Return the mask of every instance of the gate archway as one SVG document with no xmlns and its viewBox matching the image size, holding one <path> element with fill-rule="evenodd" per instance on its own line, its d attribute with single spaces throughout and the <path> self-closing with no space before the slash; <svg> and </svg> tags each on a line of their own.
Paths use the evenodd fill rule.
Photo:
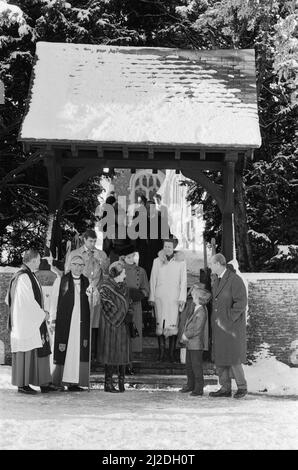
<svg viewBox="0 0 298 470">
<path fill-rule="evenodd" d="M 233 256 L 233 226 L 235 165 L 238 161 L 242 163 L 261 143 L 258 119 L 255 80 L 255 59 L 253 50 L 225 50 L 197 51 L 161 48 L 147 48 L 48 43 L 37 43 L 36 58 L 29 94 L 30 101 L 21 129 L 20 137 L 25 149 L 42 154 L 48 171 L 49 187 L 49 213 L 57 217 L 65 199 L 72 190 L 91 176 L 100 173 L 104 167 L 161 170 L 166 168 L 174 169 L 203 186 L 216 201 L 222 214 L 222 250 L 229 262 Z M 223 185 L 216 185 L 208 175 L 210 169 L 222 173 Z M 66 182 L 65 177 L 70 168 L 77 173 Z M 55 67 L 55 75 L 47 73 Z"/>
</svg>

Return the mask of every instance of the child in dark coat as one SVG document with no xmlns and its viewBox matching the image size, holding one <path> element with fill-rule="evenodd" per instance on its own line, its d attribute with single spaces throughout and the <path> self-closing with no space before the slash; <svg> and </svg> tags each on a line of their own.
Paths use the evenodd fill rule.
<svg viewBox="0 0 298 470">
<path fill-rule="evenodd" d="M 211 297 L 211 293 L 201 285 L 194 285 L 191 290 L 191 293 L 195 306 L 194 310 L 190 310 L 190 314 L 186 320 L 183 332 L 180 340 L 186 347 L 186 364 L 187 384 L 179 391 L 183 393 L 191 392 L 191 396 L 202 396 L 203 394 L 204 383 L 203 370 L 203 351 L 208 349 L 208 314 L 206 306 Z"/>
</svg>

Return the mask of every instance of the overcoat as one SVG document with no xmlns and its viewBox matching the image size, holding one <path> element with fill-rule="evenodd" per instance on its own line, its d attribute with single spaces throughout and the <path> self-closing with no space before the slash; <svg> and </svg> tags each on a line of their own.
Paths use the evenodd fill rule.
<svg viewBox="0 0 298 470">
<path fill-rule="evenodd" d="M 71 272 L 69 272 L 62 276 L 59 288 L 57 307 L 55 332 L 54 345 L 54 364 L 64 365 L 67 351 L 75 298 L 74 283 Z M 88 298 L 86 292 L 89 285 L 88 278 L 82 274 L 80 277 L 80 339 L 80 362 L 89 362 L 89 347 L 90 325 L 90 311 Z"/>
<path fill-rule="evenodd" d="M 111 365 L 128 364 L 131 362 L 131 344 L 128 323 L 132 320 L 131 303 L 128 293 L 128 289 L 125 283 L 117 283 L 108 275 L 102 284 L 100 290 L 100 297 L 101 313 L 99 321 L 99 328 L 97 344 L 97 360 L 103 364 Z"/>
<path fill-rule="evenodd" d="M 129 293 L 133 289 L 139 293 L 139 300 L 134 298 L 131 294 L 130 296 L 133 302 L 131 306 L 133 318 L 133 321 L 138 331 L 139 336 L 131 339 L 132 343 L 132 352 L 142 352 L 142 329 L 143 325 L 142 310 L 142 306 L 141 299 L 149 296 L 149 284 L 146 272 L 143 268 L 134 264 L 130 265 L 125 263 L 126 278 L 125 280 L 126 284 L 129 289 Z"/>
<path fill-rule="evenodd" d="M 195 307 L 193 311 L 186 320 L 183 334 L 189 339 L 185 343 L 187 350 L 208 350 L 208 312 L 206 306 L 199 305 Z"/>
<path fill-rule="evenodd" d="M 246 321 L 247 293 L 245 285 L 240 276 L 228 269 L 227 269 L 222 278 L 215 281 L 212 288 L 212 314 L 211 318 L 212 332 L 212 358 L 217 366 L 227 366 L 234 365 L 246 362 Z"/>
<path fill-rule="evenodd" d="M 153 266 L 150 279 L 150 292 L 149 301 L 155 302 L 156 328 L 156 334 L 168 336 L 177 335 L 178 329 L 179 302 L 185 302 L 187 295 L 187 277 L 186 264 L 183 253 L 176 252 L 170 261 L 163 262 L 159 257 L 154 260 Z"/>
</svg>

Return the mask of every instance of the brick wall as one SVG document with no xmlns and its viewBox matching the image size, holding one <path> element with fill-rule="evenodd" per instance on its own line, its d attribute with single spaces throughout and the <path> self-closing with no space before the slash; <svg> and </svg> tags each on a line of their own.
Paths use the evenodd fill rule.
<svg viewBox="0 0 298 470">
<path fill-rule="evenodd" d="M 248 358 L 252 357 L 260 350 L 263 343 L 269 343 L 269 351 L 281 361 L 293 365 L 298 365 L 298 357 L 293 348 L 294 344 L 298 345 L 298 274 L 278 273 L 246 273 L 242 275 L 248 283 L 249 309 L 248 316 L 247 339 Z M 9 335 L 6 328 L 8 311 L 4 301 L 10 279 L 15 269 L 0 268 L 0 339 L 5 345 L 5 363 L 10 363 L 11 356 L 10 351 Z M 55 277 L 50 271 L 39 272 L 39 277 L 45 292 L 45 301 L 48 301 L 50 290 Z"/>
<path fill-rule="evenodd" d="M 294 366 L 298 366 L 297 355 L 298 351 L 294 352 L 294 347 L 298 345 L 298 274 L 286 273 L 247 273 L 243 275 L 248 283 L 249 310 L 248 315 L 247 342 L 248 358 L 253 357 L 255 353 L 259 351 L 262 343 L 267 343 L 269 346 L 269 350 L 278 360 Z"/>
</svg>

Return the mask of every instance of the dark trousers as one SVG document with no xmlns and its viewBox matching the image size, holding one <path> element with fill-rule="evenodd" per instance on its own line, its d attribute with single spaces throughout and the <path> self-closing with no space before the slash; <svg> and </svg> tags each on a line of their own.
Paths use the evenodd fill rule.
<svg viewBox="0 0 298 470">
<path fill-rule="evenodd" d="M 203 392 L 204 385 L 203 366 L 203 350 L 192 350 L 186 349 L 186 366 L 187 382 L 187 386 L 191 389 L 199 393 Z"/>
<path fill-rule="evenodd" d="M 227 391 L 231 391 L 232 386 L 231 381 L 233 377 L 236 382 L 237 386 L 239 390 L 247 390 L 247 385 L 242 364 L 235 364 L 237 365 L 225 366 L 217 366 L 217 373 L 219 377 L 219 383 L 221 386 L 222 390 Z"/>
<path fill-rule="evenodd" d="M 92 328 L 91 346 L 91 359 L 96 359 L 97 353 L 97 344 L 98 332 L 98 328 Z"/>
</svg>

